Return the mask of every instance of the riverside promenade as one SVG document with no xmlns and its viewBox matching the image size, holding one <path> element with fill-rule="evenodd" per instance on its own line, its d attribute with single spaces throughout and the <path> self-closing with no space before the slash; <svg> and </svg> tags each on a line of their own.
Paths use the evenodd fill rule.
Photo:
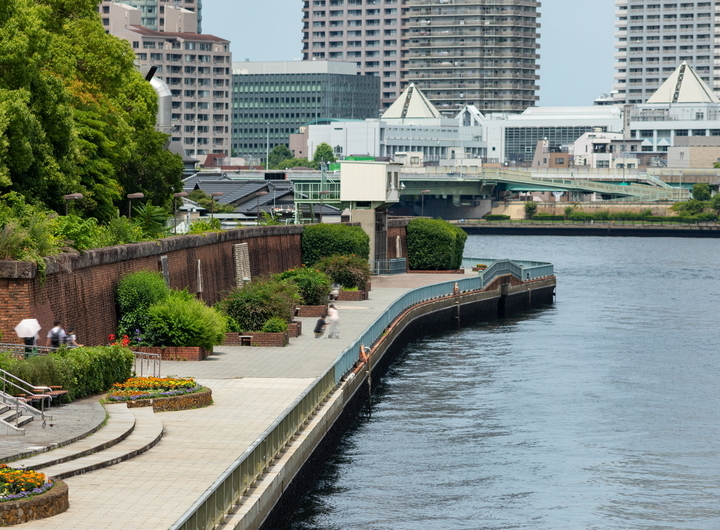
<svg viewBox="0 0 720 530">
<path fill-rule="evenodd" d="M 153 414 L 162 423 L 163 437 L 151 449 L 129 460 L 107 467 L 65 479 L 69 487 L 70 509 L 54 517 L 17 525 L 22 529 L 113 530 L 167 530 L 210 486 L 334 361 L 392 302 L 407 291 L 424 285 L 470 277 L 470 274 L 404 274 L 384 277 L 373 277 L 370 300 L 358 302 L 337 302 L 341 320 L 340 339 L 315 339 L 312 330 L 317 318 L 301 318 L 303 333 L 284 348 L 219 346 L 211 357 L 199 362 L 162 362 L 162 376 L 195 377 L 200 383 L 212 389 L 214 404 L 206 408 Z M 84 400 L 81 404 L 64 406 L 58 412 L 52 427 L 39 431 L 39 425 L 29 426 L 26 440 L 13 441 L 16 454 L 29 450 L 35 445 L 71 438 L 98 426 L 98 400 Z M 100 435 L 106 427 L 101 427 L 90 439 Z"/>
</svg>

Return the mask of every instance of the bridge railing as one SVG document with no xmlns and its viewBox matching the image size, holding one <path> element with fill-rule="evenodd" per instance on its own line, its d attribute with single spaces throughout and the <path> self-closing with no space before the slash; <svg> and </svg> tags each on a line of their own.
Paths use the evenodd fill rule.
<svg viewBox="0 0 720 530">
<path fill-rule="evenodd" d="M 529 269 L 552 264 L 534 265 L 541 262 L 526 262 L 530 267 L 508 260 L 485 260 L 493 264 L 482 275 L 420 287 L 404 294 L 397 299 L 355 340 L 338 356 L 332 366 L 287 409 L 206 491 L 170 528 L 170 530 L 210 530 L 221 521 L 229 509 L 260 476 L 280 452 L 305 421 L 354 366 L 358 359 L 360 346 L 372 346 L 386 331 L 391 324 L 408 309 L 420 303 L 462 292 L 481 290 L 499 275 L 513 274 L 520 280 Z M 474 258 L 467 258 L 476 262 L 484 261 Z"/>
</svg>

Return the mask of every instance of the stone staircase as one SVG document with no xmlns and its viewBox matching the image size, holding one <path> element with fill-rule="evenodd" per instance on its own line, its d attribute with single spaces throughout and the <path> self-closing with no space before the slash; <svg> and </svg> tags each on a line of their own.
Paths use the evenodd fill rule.
<svg viewBox="0 0 720 530">
<path fill-rule="evenodd" d="M 10 467 L 31 469 L 42 472 L 51 477 L 62 479 L 112 465 L 132 458 L 150 449 L 160 441 L 163 433 L 163 425 L 154 413 L 152 407 L 145 407 L 128 409 L 126 404 L 111 404 L 105 406 L 108 416 L 105 424 L 94 433 L 66 445 L 9 463 Z"/>
<path fill-rule="evenodd" d="M 0 421 L 7 430 L 17 430 L 19 434 L 22 434 L 23 426 L 34 420 L 34 416 L 27 413 L 27 411 L 23 408 L 17 409 L 9 404 L 0 403 Z"/>
</svg>

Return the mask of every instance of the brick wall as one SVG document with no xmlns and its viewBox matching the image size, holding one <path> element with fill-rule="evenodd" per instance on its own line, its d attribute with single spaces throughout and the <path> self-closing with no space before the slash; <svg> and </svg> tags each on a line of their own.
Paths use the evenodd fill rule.
<svg viewBox="0 0 720 530">
<path fill-rule="evenodd" d="M 157 241 L 92 250 L 82 254 L 68 254 L 48 261 L 45 280 L 38 277 L 34 264 L 22 262 L 0 262 L 0 330 L 4 342 L 20 342 L 13 329 L 20 320 L 26 318 L 37 318 L 42 325 L 41 344 L 45 343 L 45 337 L 55 319 L 60 320 L 65 328 L 75 327 L 79 342 L 88 345 L 106 344 L 109 333 L 114 333 L 117 317 L 114 299 L 114 293 L 120 278 L 127 273 L 143 270 L 160 270 L 160 256 L 167 256 L 170 287 L 179 289 L 186 288 L 210 305 L 219 300 L 223 292 L 235 287 L 232 247 L 238 243 L 248 243 L 252 277 L 276 273 L 300 265 L 302 261 L 300 241 L 303 226 L 271 226 L 249 228 L 202 235 L 184 235 L 167 238 Z M 198 292 L 198 259 L 201 263 L 202 292 Z"/>
</svg>

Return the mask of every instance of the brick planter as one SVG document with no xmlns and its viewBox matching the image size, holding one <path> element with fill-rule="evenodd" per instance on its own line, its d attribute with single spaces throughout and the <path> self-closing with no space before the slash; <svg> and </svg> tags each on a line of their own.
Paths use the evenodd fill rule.
<svg viewBox="0 0 720 530">
<path fill-rule="evenodd" d="M 369 297 L 367 291 L 361 290 L 356 291 L 340 291 L 337 299 L 340 301 L 358 301 L 367 300 Z"/>
<path fill-rule="evenodd" d="M 487 268 L 487 267 L 482 268 L 478 267 L 472 267 L 472 271 L 477 272 L 483 271 L 488 269 Z"/>
<path fill-rule="evenodd" d="M 200 361 L 204 359 L 213 352 L 210 350 L 206 350 L 200 347 L 137 347 L 132 350 L 145 353 L 158 353 L 162 355 L 162 360 L 177 360 Z"/>
<path fill-rule="evenodd" d="M 241 337 L 250 337 L 250 346 L 275 347 L 285 347 L 289 342 L 289 334 L 287 331 L 282 333 L 245 332 L 241 333 L 226 333 L 224 345 L 233 345 L 237 346 L 244 345 L 248 345 L 242 341 Z"/>
<path fill-rule="evenodd" d="M 156 398 L 133 401 L 124 401 L 116 403 L 126 403 L 128 408 L 135 408 L 152 406 L 154 412 L 173 411 L 193 409 L 205 407 L 212 404 L 212 390 L 206 387 L 204 390 L 195 393 L 161 398 Z"/>
<path fill-rule="evenodd" d="M 299 337 L 302 333 L 302 321 L 292 321 L 288 326 L 288 333 L 290 338 L 294 338 Z"/>
<path fill-rule="evenodd" d="M 9 526 L 54 516 L 66 511 L 69 507 L 68 488 L 67 484 L 61 480 L 53 479 L 54 486 L 48 491 L 39 495 L 25 499 L 0 503 L 0 526 Z"/>
<path fill-rule="evenodd" d="M 408 273 L 423 274 L 464 274 L 466 269 L 458 269 L 456 270 L 409 270 Z"/>
<path fill-rule="evenodd" d="M 297 308 L 297 317 L 314 317 L 318 318 L 324 316 L 327 311 L 327 306 L 323 305 L 309 306 L 304 305 Z"/>
</svg>

